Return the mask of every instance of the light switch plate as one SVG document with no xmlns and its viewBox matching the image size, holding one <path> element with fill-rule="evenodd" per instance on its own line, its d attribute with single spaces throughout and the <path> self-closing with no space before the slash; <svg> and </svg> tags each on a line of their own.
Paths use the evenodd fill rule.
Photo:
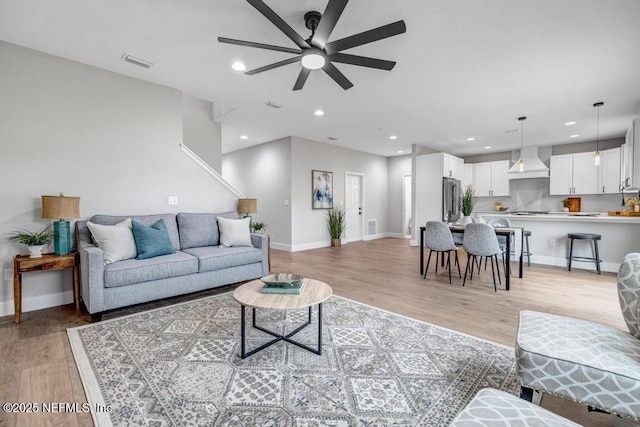
<svg viewBox="0 0 640 427">
<path fill-rule="evenodd" d="M 168 205 L 173 206 L 179 205 L 178 204 L 178 197 L 176 196 L 168 196 Z"/>
</svg>

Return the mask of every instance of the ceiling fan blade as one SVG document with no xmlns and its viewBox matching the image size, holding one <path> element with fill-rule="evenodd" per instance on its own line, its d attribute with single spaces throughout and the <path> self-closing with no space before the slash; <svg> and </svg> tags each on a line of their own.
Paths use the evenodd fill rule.
<svg viewBox="0 0 640 427">
<path fill-rule="evenodd" d="M 327 42 L 335 26 L 348 2 L 348 0 L 330 0 L 324 12 L 313 37 L 310 43 L 319 49 L 323 49 Z"/>
<path fill-rule="evenodd" d="M 302 89 L 311 71 L 312 70 L 303 67 L 302 68 L 297 79 L 293 88 L 294 91 Z"/>
<path fill-rule="evenodd" d="M 384 60 L 373 58 L 341 53 L 335 53 L 328 56 L 328 59 L 333 62 L 362 66 L 372 68 L 380 69 L 389 71 L 393 69 L 397 62 L 393 61 Z"/>
<path fill-rule="evenodd" d="M 337 83 L 345 90 L 350 89 L 353 85 L 331 62 L 327 62 L 323 68 L 324 71 Z"/>
<path fill-rule="evenodd" d="M 337 52 L 390 37 L 406 32 L 406 26 L 403 20 L 402 20 L 370 30 L 328 43 L 325 46 L 325 51 L 330 55 Z"/>
<path fill-rule="evenodd" d="M 278 15 L 261 0 L 248 0 L 246 1 L 255 8 L 277 27 L 301 49 L 309 47 L 308 43 L 294 30 Z"/>
<path fill-rule="evenodd" d="M 279 67 L 300 61 L 301 56 L 298 56 L 281 61 L 265 66 L 248 71 L 243 74 L 249 75 L 253 75 Z"/>
<path fill-rule="evenodd" d="M 227 38 L 223 37 L 218 37 L 218 42 L 224 43 L 263 49 L 278 51 L 289 53 L 298 54 L 302 53 L 302 49 L 297 49 L 278 46 L 260 43 Z"/>
</svg>

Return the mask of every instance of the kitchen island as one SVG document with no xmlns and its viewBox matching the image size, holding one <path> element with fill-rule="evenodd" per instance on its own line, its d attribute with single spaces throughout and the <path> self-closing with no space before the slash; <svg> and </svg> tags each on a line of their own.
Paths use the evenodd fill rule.
<svg viewBox="0 0 640 427">
<path fill-rule="evenodd" d="M 569 247 L 569 240 L 566 233 L 594 233 L 599 234 L 603 237 L 598 243 L 602 271 L 617 272 L 625 254 L 633 252 L 640 252 L 640 217 L 622 216 L 610 216 L 605 213 L 579 213 L 575 214 L 565 213 L 533 214 L 521 214 L 504 213 L 493 211 L 479 211 L 474 213 L 475 219 L 508 218 L 514 227 L 522 227 L 526 230 L 531 231 L 530 243 L 531 263 L 566 267 Z M 574 256 L 592 256 L 591 244 L 586 242 L 574 243 Z M 572 267 L 595 271 L 595 263 L 576 262 Z"/>
</svg>

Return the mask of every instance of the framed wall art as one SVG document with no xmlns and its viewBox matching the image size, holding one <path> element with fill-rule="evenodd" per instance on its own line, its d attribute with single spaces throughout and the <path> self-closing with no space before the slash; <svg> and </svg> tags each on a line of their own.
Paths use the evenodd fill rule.
<svg viewBox="0 0 640 427">
<path fill-rule="evenodd" d="M 333 173 L 328 171 L 312 170 L 312 209 L 333 209 Z"/>
</svg>

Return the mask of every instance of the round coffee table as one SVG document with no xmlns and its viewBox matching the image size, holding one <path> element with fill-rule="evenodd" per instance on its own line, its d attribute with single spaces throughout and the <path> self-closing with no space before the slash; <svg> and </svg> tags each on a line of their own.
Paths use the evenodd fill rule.
<svg viewBox="0 0 640 427">
<path fill-rule="evenodd" d="M 283 340 L 319 355 L 322 355 L 322 303 L 332 295 L 332 288 L 325 283 L 314 279 L 304 278 L 305 283 L 300 294 L 266 294 L 259 291 L 265 284 L 260 280 L 255 280 L 239 286 L 233 293 L 233 297 L 241 306 L 241 358 L 243 359 Z M 262 327 L 256 324 L 256 312 L 257 308 L 265 309 L 289 310 L 293 309 L 308 308 L 308 319 L 305 323 L 286 335 L 279 334 Z M 254 328 L 274 336 L 276 338 L 250 351 L 246 352 L 246 307 L 252 307 L 252 324 Z M 290 338 L 310 324 L 312 319 L 312 309 L 314 305 L 318 305 L 318 347 L 315 349 Z"/>
</svg>

